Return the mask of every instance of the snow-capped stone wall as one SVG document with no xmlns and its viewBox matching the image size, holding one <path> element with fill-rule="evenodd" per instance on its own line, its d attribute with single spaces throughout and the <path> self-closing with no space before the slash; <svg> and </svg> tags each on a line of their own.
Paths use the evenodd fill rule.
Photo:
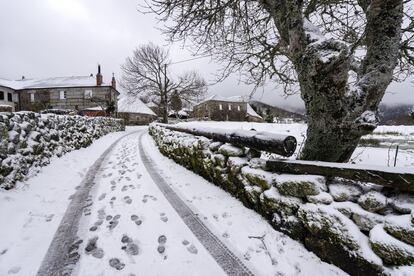
<svg viewBox="0 0 414 276">
<path fill-rule="evenodd" d="M 90 145 L 94 140 L 110 132 L 125 130 L 125 127 L 122 120 L 102 117 L 90 117 L 72 116 L 48 114 L 41 114 L 30 112 L 17 112 L 15 113 L 0 113 L 0 188 L 9 189 L 14 187 L 16 181 L 22 180 L 36 170 L 36 167 L 46 166 L 50 161 L 50 157 L 57 156 L 59 157 L 67 152 Z"/>
<path fill-rule="evenodd" d="M 213 141 L 204 137 L 168 130 L 156 124 L 151 124 L 149 130 L 159 149 L 163 154 L 221 187 L 242 201 L 244 205 L 255 210 L 266 218 L 273 227 L 304 243 L 306 247 L 323 259 L 340 267 L 352 275 L 379 275 L 398 270 L 403 271 L 414 264 L 414 195 L 387 189 L 375 184 L 354 182 L 338 178 L 328 181 L 325 177 L 316 175 L 288 175 L 266 171 L 265 161 L 249 153 L 248 149 Z"/>
</svg>

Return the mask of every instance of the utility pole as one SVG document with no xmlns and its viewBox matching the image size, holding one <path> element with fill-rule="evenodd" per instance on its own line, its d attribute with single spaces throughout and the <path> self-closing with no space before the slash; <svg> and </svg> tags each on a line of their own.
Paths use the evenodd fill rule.
<svg viewBox="0 0 414 276">
<path fill-rule="evenodd" d="M 167 98 L 167 64 L 164 64 L 164 86 L 163 99 L 164 103 L 163 118 L 164 123 L 168 123 L 168 115 Z"/>
</svg>

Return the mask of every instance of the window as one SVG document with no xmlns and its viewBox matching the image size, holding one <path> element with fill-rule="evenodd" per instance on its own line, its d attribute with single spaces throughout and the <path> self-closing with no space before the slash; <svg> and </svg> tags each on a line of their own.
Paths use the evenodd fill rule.
<svg viewBox="0 0 414 276">
<path fill-rule="evenodd" d="M 8 95 L 8 101 L 11 102 L 13 101 L 12 97 L 12 93 L 9 92 Z"/>
<path fill-rule="evenodd" d="M 240 106 L 237 106 L 237 110 L 240 111 L 241 111 L 241 110 Z"/>
<path fill-rule="evenodd" d="M 222 104 L 219 104 L 219 110 L 223 110 L 223 108 Z"/>
<path fill-rule="evenodd" d="M 93 94 L 93 91 L 91 90 L 85 90 L 84 96 L 87 100 L 88 99 L 92 98 Z"/>
<path fill-rule="evenodd" d="M 33 92 L 31 93 L 30 94 L 30 102 L 32 102 L 32 104 L 35 100 L 35 93 Z"/>
<path fill-rule="evenodd" d="M 60 99 L 63 100 L 67 98 L 67 94 L 66 91 L 62 91 L 64 90 L 60 91 Z"/>
<path fill-rule="evenodd" d="M 4 92 L 2 91 L 0 91 L 0 100 L 4 100 Z"/>
<path fill-rule="evenodd" d="M 232 109 L 232 107 L 230 103 L 228 106 L 229 111 L 233 110 Z"/>
</svg>

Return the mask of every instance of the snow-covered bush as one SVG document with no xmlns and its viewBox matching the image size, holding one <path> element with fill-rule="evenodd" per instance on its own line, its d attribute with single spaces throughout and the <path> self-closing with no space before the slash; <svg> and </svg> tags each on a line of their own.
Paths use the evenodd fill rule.
<svg viewBox="0 0 414 276">
<path fill-rule="evenodd" d="M 96 139 L 110 132 L 119 131 L 124 130 L 123 120 L 103 117 L 92 117 L 71 116 L 48 114 L 41 115 L 37 113 L 29 112 L 17 112 L 15 113 L 0 113 L 0 188 L 9 189 L 14 187 L 16 181 L 22 180 L 38 167 L 44 166 L 50 162 L 50 158 L 54 156 L 60 157 L 67 152 L 84 147 L 88 146 Z"/>
<path fill-rule="evenodd" d="M 324 176 L 310 175 L 289 175 L 266 171 L 265 161 L 250 155 L 248 149 L 218 142 L 202 137 L 166 129 L 153 123 L 149 129 L 159 149 L 163 154 L 218 185 L 242 201 L 244 205 L 255 210 L 266 218 L 273 227 L 304 243 L 306 247 L 314 252 L 323 259 L 335 264 L 352 275 L 373 275 L 386 274 L 397 266 L 414 265 L 414 195 L 389 189 L 370 183 L 361 183 L 338 178 L 327 180 Z"/>
</svg>

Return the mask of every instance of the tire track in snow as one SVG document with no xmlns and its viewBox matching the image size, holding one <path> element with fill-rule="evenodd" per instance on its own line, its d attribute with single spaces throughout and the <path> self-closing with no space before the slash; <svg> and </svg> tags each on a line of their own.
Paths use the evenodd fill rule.
<svg viewBox="0 0 414 276">
<path fill-rule="evenodd" d="M 139 140 L 140 157 L 146 169 L 153 180 L 187 226 L 211 255 L 222 269 L 229 275 L 247 275 L 252 276 L 254 275 L 244 264 L 225 244 L 221 242 L 219 238 L 210 231 L 202 221 L 198 218 L 178 195 L 174 191 L 157 171 L 155 163 L 152 160 L 145 152 L 143 148 L 142 141 L 143 134 L 141 134 Z"/>
<path fill-rule="evenodd" d="M 116 145 L 124 138 L 130 135 L 137 133 L 141 131 L 134 131 L 119 138 L 108 147 L 99 157 L 88 170 L 78 189 L 74 195 L 66 210 L 64 215 L 55 234 L 38 271 L 36 276 L 63 275 L 70 275 L 79 258 L 70 251 L 77 239 L 78 227 L 84 206 L 91 189 L 94 185 L 95 177 L 97 173 L 101 168 L 103 162 Z"/>
</svg>

